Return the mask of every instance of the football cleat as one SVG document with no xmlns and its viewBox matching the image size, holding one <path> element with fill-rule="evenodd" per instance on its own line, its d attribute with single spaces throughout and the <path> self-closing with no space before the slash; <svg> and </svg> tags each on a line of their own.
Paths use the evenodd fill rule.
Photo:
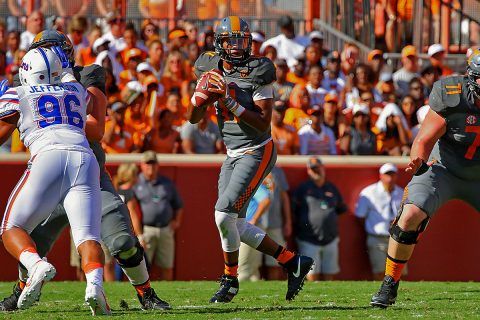
<svg viewBox="0 0 480 320">
<path fill-rule="evenodd" d="M 51 264 L 43 260 L 36 263 L 32 270 L 31 274 L 28 278 L 25 286 L 20 295 L 18 299 L 17 306 L 20 309 L 26 309 L 32 306 L 35 302 L 39 300 L 41 294 L 41 290 L 45 282 L 49 281 L 55 276 L 56 272 L 55 267 Z"/>
<path fill-rule="evenodd" d="M 394 304 L 396 300 L 399 283 L 399 281 L 395 282 L 391 276 L 386 275 L 378 292 L 372 297 L 370 305 L 376 307 L 385 308 Z"/>
<path fill-rule="evenodd" d="M 282 266 L 287 270 L 288 282 L 288 286 L 286 296 L 286 300 L 293 300 L 303 287 L 306 276 L 312 268 L 314 264 L 314 260 L 308 256 L 297 255 L 291 259 Z"/>
<path fill-rule="evenodd" d="M 93 316 L 100 315 L 111 315 L 112 313 L 107 301 L 102 287 L 95 283 L 88 283 L 86 288 L 85 301 L 90 308 Z"/>
<path fill-rule="evenodd" d="M 14 311 L 18 309 L 17 305 L 19 297 L 21 294 L 22 290 L 19 285 L 19 281 L 13 286 L 13 291 L 11 295 L 3 299 L 0 303 L 0 311 Z"/>
<path fill-rule="evenodd" d="M 230 302 L 239 291 L 239 285 L 238 278 L 233 276 L 225 275 L 224 273 L 220 279 L 220 287 L 219 289 L 210 300 L 211 303 L 226 303 Z"/>
<path fill-rule="evenodd" d="M 169 303 L 165 301 L 164 301 L 157 296 L 153 288 L 148 288 L 144 290 L 143 296 L 138 294 L 137 295 L 140 302 L 143 310 L 170 310 L 172 309 Z"/>
</svg>

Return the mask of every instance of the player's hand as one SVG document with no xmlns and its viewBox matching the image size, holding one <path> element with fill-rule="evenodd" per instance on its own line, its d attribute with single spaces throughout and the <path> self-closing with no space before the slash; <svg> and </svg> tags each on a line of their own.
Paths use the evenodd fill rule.
<svg viewBox="0 0 480 320">
<path fill-rule="evenodd" d="M 0 81 L 0 96 L 4 94 L 9 88 L 9 85 L 8 80 L 5 79 Z"/>
<path fill-rule="evenodd" d="M 418 176 L 426 172 L 429 168 L 436 161 L 425 162 L 422 158 L 418 157 L 416 158 L 411 160 L 407 166 L 405 170 L 405 172 L 413 174 Z"/>
<path fill-rule="evenodd" d="M 209 72 L 209 83 L 214 86 L 210 88 L 207 91 L 219 94 L 223 98 L 228 98 L 228 85 L 224 77 L 215 72 Z"/>
</svg>

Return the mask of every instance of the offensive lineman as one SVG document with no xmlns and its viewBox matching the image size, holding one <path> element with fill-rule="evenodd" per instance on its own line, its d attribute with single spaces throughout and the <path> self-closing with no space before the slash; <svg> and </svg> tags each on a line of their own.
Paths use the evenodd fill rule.
<svg viewBox="0 0 480 320">
<path fill-rule="evenodd" d="M 51 48 L 38 48 L 29 51 L 23 58 L 19 73 L 22 86 L 7 90 L 0 98 L 0 119 L 18 126 L 21 139 L 31 152 L 31 156 L 27 169 L 10 196 L 1 226 L 2 239 L 8 252 L 25 266 L 28 271 L 28 280 L 18 300 L 18 308 L 27 309 L 40 297 L 40 290 L 44 283 L 54 277 L 56 270 L 51 264 L 41 259 L 36 250 L 35 243 L 29 235 L 37 225 L 47 218 L 60 202 L 64 207 L 70 224 L 75 245 L 82 258 L 82 265 L 87 281 L 85 299 L 94 314 L 111 315 L 103 290 L 103 275 L 104 255 L 100 245 L 101 205 L 98 164 L 86 138 L 84 128 L 87 114 L 93 109 L 88 91 L 76 81 L 65 83 L 60 82 L 63 70 L 62 63 Z"/>
<path fill-rule="evenodd" d="M 115 190 L 110 177 L 105 167 L 105 154 L 99 142 L 103 135 L 105 123 L 106 106 L 105 87 L 105 76 L 103 68 L 97 65 L 93 65 L 85 67 L 73 66 L 73 75 L 90 92 L 94 102 L 94 117 L 87 117 L 85 130 L 92 149 L 100 166 L 100 179 L 102 211 L 101 236 L 103 241 L 117 261 L 129 280 L 136 290 L 138 298 L 143 309 L 155 309 L 166 310 L 171 309 L 170 305 L 158 297 L 151 286 L 142 248 L 132 230 L 128 209 Z M 36 244 L 39 255 L 43 257 L 47 255 L 63 230 L 68 224 L 63 206 L 58 206 L 46 223 L 37 226 L 31 235 Z M 60 46 L 67 59 L 67 63 L 73 65 L 74 57 L 73 47 L 67 36 L 60 32 L 52 30 L 44 30 L 36 36 L 30 49 L 42 47 Z M 27 279 L 27 272 L 20 264 L 19 269 L 19 280 L 13 289 L 13 293 L 0 302 L 0 311 L 12 311 L 17 309 L 17 302 Z M 10 132 L 14 130 L 15 126 L 11 126 Z M 0 137 L 0 142 L 3 142 L 3 137 Z"/>
<path fill-rule="evenodd" d="M 402 270 L 412 254 L 419 237 L 436 211 L 446 202 L 454 198 L 463 200 L 480 212 L 480 198 L 478 194 L 480 179 L 480 153 L 477 149 L 480 145 L 480 52 L 477 48 L 469 58 L 467 64 L 467 76 L 453 76 L 437 81 L 434 85 L 429 98 L 430 109 L 413 144 L 406 172 L 414 173 L 414 176 L 405 189 L 404 202 L 390 229 L 390 236 L 386 264 L 385 277 L 379 291 L 371 298 L 371 305 L 384 308 L 395 303 Z"/>
<path fill-rule="evenodd" d="M 238 292 L 239 286 L 237 276 L 239 247 L 242 242 L 266 254 L 273 256 L 288 272 L 288 287 L 286 299 L 291 300 L 298 294 L 303 285 L 305 277 L 313 264 L 313 260 L 309 257 L 297 255 L 274 242 L 263 230 L 246 222 L 245 215 L 250 199 L 276 162 L 276 151 L 271 136 L 270 126 L 273 97 L 272 83 L 275 79 L 275 67 L 268 58 L 250 56 L 252 40 L 248 25 L 244 20 L 236 16 L 230 16 L 221 20 L 216 29 L 214 42 L 215 52 L 204 52 L 195 63 L 195 74 L 199 78 L 202 73 L 215 69 L 220 70 L 221 74 L 210 72 L 212 88 L 208 89 L 223 96 L 215 103 L 217 117 L 222 136 L 227 147 L 227 157 L 222 166 L 218 184 L 219 195 L 215 208 L 215 219 L 220 235 L 225 265 L 219 288 L 209 302 L 230 302 Z M 197 123 L 204 115 L 207 109 L 194 106 L 190 108 L 190 123 Z"/>
</svg>

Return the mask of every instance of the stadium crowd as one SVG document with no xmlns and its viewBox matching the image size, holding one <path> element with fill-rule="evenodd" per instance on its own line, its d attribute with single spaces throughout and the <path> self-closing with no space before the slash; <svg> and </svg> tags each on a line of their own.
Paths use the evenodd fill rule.
<svg viewBox="0 0 480 320">
<path fill-rule="evenodd" d="M 324 33 L 315 30 L 305 37 L 296 35 L 292 18 L 282 15 L 277 21 L 282 33 L 267 40 L 261 29 L 252 32 L 252 54 L 269 57 L 276 64 L 275 102 L 272 120 L 272 134 L 280 155 L 408 155 L 415 135 L 428 109 L 425 105 L 434 81 L 453 72 L 443 64 L 445 49 L 439 44 L 430 45 L 428 52 L 430 63 L 419 66 L 416 48 L 408 45 L 402 49 L 401 69 L 395 70 L 385 66 L 384 53 L 378 49 L 370 51 L 367 61 L 360 61 L 359 47 L 347 42 L 340 51 L 331 51 L 324 46 Z M 86 16 L 74 16 L 63 26 L 56 26 L 68 34 L 75 48 L 77 65 L 99 64 L 106 69 L 106 89 L 109 103 L 105 136 L 102 143 L 107 153 L 132 153 L 150 150 L 160 153 L 224 153 L 225 149 L 216 122 L 215 109 L 211 107 L 205 119 L 194 125 L 188 122 L 186 113 L 196 82 L 192 66 L 201 52 L 214 50 L 213 25 L 200 30 L 193 23 L 185 22 L 169 31 L 167 39 L 160 39 L 159 26 L 151 20 L 144 20 L 139 31 L 119 14 L 112 13 L 105 18 L 105 26 L 89 25 Z M 0 24 L 0 73 L 11 82 L 27 49 L 37 33 L 44 29 L 44 18 L 41 12 L 35 11 L 27 18 L 25 32 L 11 31 L 7 33 L 5 24 Z M 1 147 L 2 152 L 26 151 L 15 134 L 12 139 Z"/>
</svg>

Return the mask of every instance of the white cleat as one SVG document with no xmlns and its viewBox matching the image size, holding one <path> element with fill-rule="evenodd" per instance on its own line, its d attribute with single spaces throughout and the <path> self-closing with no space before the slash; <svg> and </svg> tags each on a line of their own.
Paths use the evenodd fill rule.
<svg viewBox="0 0 480 320">
<path fill-rule="evenodd" d="M 88 283 L 87 285 L 85 299 L 86 304 L 90 307 L 93 316 L 100 315 L 113 315 L 107 301 L 102 287 L 97 284 L 93 283 Z"/>
<path fill-rule="evenodd" d="M 55 275 L 56 271 L 55 267 L 51 264 L 43 260 L 41 260 L 35 265 L 31 274 L 28 278 L 25 286 L 20 295 L 16 306 L 20 309 L 27 309 L 31 307 L 36 301 L 38 301 L 41 294 L 41 290 L 46 281 L 50 281 Z"/>
</svg>

